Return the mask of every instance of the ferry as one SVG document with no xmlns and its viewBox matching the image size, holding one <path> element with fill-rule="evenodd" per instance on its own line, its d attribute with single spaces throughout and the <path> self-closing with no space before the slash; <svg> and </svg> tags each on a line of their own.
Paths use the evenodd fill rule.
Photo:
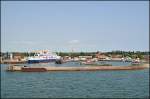
<svg viewBox="0 0 150 99">
<path fill-rule="evenodd" d="M 56 60 L 60 60 L 62 58 L 59 56 L 55 53 L 54 53 L 47 51 L 36 51 L 34 55 L 35 56 L 29 57 L 28 57 L 27 61 L 29 64 L 32 63 L 42 63 L 55 62 Z"/>
</svg>

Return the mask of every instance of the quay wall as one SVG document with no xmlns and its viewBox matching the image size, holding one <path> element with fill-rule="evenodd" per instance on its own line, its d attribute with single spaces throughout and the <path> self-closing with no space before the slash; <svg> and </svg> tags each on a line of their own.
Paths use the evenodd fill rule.
<svg viewBox="0 0 150 99">
<path fill-rule="evenodd" d="M 137 66 L 94 66 L 78 67 L 61 67 L 51 66 L 47 67 L 49 66 L 43 67 L 37 66 L 27 67 L 15 66 L 11 66 L 6 70 L 11 71 L 15 71 L 30 72 L 39 72 L 54 71 L 91 71 L 106 70 L 137 70 L 149 68 L 149 64 L 143 64 L 145 65 Z"/>
</svg>

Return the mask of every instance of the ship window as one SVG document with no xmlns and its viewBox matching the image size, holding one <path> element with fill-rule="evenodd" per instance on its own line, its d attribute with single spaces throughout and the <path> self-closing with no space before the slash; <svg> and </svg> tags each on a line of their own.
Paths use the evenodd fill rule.
<svg viewBox="0 0 150 99">
<path fill-rule="evenodd" d="M 35 56 L 40 56 L 37 54 L 35 54 Z"/>
</svg>

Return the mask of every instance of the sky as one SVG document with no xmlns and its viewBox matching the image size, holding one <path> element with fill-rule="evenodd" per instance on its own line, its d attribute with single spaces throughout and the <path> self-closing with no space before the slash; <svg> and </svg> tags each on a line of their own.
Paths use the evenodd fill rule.
<svg viewBox="0 0 150 99">
<path fill-rule="evenodd" d="M 115 50 L 132 51 L 149 51 L 149 1 L 1 1 L 1 52 L 7 52 L 17 51 L 24 52 L 36 50 L 40 50 L 47 49 L 53 51 L 64 51 L 68 52 L 72 51 L 76 52 L 76 51 L 80 52 L 82 51 L 86 52 L 91 51 L 111 51 Z"/>
</svg>

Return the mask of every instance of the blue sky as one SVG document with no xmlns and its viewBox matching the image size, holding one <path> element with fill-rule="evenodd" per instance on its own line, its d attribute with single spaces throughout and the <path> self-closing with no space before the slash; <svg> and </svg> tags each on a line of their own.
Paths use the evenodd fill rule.
<svg viewBox="0 0 150 99">
<path fill-rule="evenodd" d="M 35 50 L 48 49 L 54 51 L 98 51 L 110 51 L 114 50 L 135 51 L 139 50 L 140 51 L 149 51 L 149 5 L 148 1 L 106 1 L 108 2 L 100 1 L 56 1 L 21 1 L 2 1 L 1 4 L 1 49 L 3 52 L 10 51 L 30 51 Z"/>
</svg>

